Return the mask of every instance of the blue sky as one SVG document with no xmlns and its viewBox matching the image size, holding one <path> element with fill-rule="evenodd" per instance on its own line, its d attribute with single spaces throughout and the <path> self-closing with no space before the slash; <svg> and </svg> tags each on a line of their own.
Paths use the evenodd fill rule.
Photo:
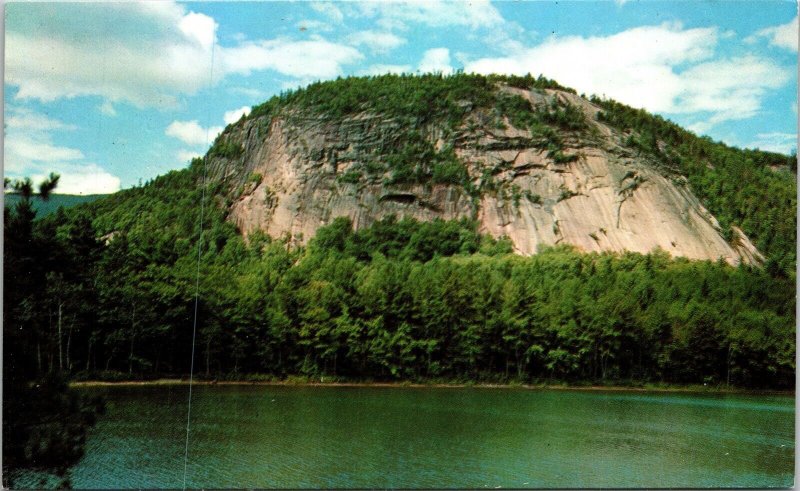
<svg viewBox="0 0 800 491">
<path fill-rule="evenodd" d="M 339 76 L 400 72 L 452 71 L 544 74 L 582 93 L 603 95 L 663 115 L 696 132 L 737 146 L 789 152 L 797 147 L 797 5 L 791 1 L 608 1 L 468 2 L 317 2 L 177 3 L 169 1 L 138 3 L 6 3 L 4 105 L 4 169 L 6 177 L 43 176 L 54 170 L 62 175 L 60 193 L 114 192 L 186 165 L 191 157 L 203 154 L 219 131 L 253 106 L 284 90 Z"/>
</svg>

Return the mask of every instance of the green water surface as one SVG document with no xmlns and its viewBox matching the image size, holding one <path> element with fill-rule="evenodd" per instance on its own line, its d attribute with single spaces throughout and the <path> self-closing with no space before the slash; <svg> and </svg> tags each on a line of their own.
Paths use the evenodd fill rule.
<svg viewBox="0 0 800 491">
<path fill-rule="evenodd" d="M 794 455 L 794 398 L 787 396 L 463 388 L 222 386 L 194 386 L 187 480 L 187 487 L 239 488 L 244 487 L 318 488 L 369 487 L 479 488 L 572 487 L 785 487 L 793 485 Z M 72 472 L 72 485 L 81 488 L 179 488 L 183 486 L 187 393 L 185 385 L 97 388 L 108 400 L 108 410 L 89 436 L 86 456 Z"/>
</svg>

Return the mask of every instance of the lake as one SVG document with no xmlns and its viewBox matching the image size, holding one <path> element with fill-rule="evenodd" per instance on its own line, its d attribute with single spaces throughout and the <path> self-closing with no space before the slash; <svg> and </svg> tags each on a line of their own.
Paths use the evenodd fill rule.
<svg viewBox="0 0 800 491">
<path fill-rule="evenodd" d="M 239 488 L 244 487 L 318 488 L 369 487 L 482 488 L 571 487 L 790 487 L 794 478 L 794 400 L 793 396 L 689 393 L 465 388 L 240 386 L 194 386 L 187 487 Z M 74 488 L 180 488 L 183 484 L 187 386 L 125 386 L 81 389 L 105 395 L 108 410 L 88 437 L 86 455 L 71 475 Z"/>
</svg>

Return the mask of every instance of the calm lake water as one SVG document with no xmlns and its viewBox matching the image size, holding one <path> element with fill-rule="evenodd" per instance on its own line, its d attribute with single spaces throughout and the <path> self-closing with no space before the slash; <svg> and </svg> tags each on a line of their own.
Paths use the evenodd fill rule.
<svg viewBox="0 0 800 491">
<path fill-rule="evenodd" d="M 523 487 L 787 487 L 794 483 L 794 397 L 782 396 L 461 388 L 280 387 L 272 386 L 195 386 L 194 391 L 187 486 L 223 488 L 257 487 L 306 488 L 378 487 L 472 488 Z M 89 436 L 86 455 L 73 472 L 72 486 L 83 488 L 180 488 L 183 484 L 187 386 L 152 386 L 91 389 L 107 396 L 108 411 Z"/>
</svg>

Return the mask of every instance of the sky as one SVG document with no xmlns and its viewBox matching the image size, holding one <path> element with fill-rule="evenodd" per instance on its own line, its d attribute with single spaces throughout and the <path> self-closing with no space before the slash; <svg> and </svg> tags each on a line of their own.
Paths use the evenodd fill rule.
<svg viewBox="0 0 800 491">
<path fill-rule="evenodd" d="M 204 154 L 218 132 L 270 96 L 316 81 L 344 76 L 388 73 L 456 72 L 542 74 L 587 95 L 604 96 L 657 113 L 697 133 L 731 145 L 789 153 L 797 148 L 798 5 L 793 1 L 763 0 L 755 1 L 657 0 L 456 2 L 430 1 L 418 2 L 227 2 L 5 3 L 4 172 L 7 178 L 32 177 L 37 180 L 54 171 L 62 176 L 57 192 L 75 194 L 109 193 L 137 185 L 169 171 L 186 167 L 191 158 Z"/>
</svg>

